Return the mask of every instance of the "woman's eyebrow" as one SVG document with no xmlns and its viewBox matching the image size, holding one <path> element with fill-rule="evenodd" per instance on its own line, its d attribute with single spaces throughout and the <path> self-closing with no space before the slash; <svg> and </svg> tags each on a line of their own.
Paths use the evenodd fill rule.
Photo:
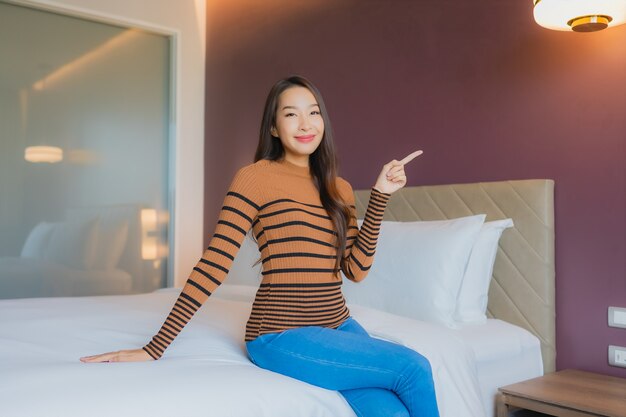
<svg viewBox="0 0 626 417">
<path fill-rule="evenodd" d="M 295 106 L 285 106 L 280 110 L 291 109 L 297 109 L 297 107 Z M 316 103 L 309 105 L 309 107 L 320 106 Z"/>
</svg>

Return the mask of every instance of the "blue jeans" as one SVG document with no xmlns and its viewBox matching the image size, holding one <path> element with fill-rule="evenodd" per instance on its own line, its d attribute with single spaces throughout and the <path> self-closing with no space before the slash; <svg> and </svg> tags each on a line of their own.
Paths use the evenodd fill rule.
<svg viewBox="0 0 626 417">
<path fill-rule="evenodd" d="M 359 417 L 383 416 L 388 417 L 439 417 L 430 363 L 426 358 L 411 349 L 398 344 L 370 337 L 357 321 L 351 317 L 336 329 L 314 326 L 301 327 L 277 333 L 264 334 L 246 344 L 249 357 L 257 366 L 328 389 L 339 391 Z"/>
</svg>

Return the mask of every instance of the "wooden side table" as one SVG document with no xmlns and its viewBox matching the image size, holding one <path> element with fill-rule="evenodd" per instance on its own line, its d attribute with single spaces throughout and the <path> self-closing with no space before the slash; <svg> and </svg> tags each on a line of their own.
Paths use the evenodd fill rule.
<svg viewBox="0 0 626 417">
<path fill-rule="evenodd" d="M 616 417 L 626 417 L 626 379 L 573 370 L 565 370 L 500 388 L 497 400 L 497 417 L 508 417 L 510 411 L 518 408 L 526 410 L 530 410 L 561 417 L 605 416 Z"/>
</svg>

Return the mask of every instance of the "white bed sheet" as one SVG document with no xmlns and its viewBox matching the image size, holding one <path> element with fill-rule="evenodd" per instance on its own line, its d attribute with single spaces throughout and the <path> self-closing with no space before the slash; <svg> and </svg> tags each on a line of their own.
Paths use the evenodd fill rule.
<svg viewBox="0 0 626 417">
<path fill-rule="evenodd" d="M 488 319 L 486 323 L 478 325 L 465 325 L 455 330 L 460 336 L 473 350 L 476 362 L 476 369 L 484 406 L 488 417 L 493 417 L 495 413 L 495 397 L 499 387 L 511 384 L 543 375 L 543 366 L 540 343 L 539 339 L 523 328 L 498 319 Z"/>
<path fill-rule="evenodd" d="M 169 289 L 141 295 L 0 300 L 0 415 L 13 417 L 62 416 L 201 416 L 282 417 L 305 416 L 354 417 L 353 412 L 340 394 L 258 368 L 247 359 L 243 341 L 245 322 L 252 307 L 246 295 L 239 294 L 241 301 L 228 299 L 228 289 L 219 291 L 203 307 L 172 344 L 162 359 L 157 362 L 84 364 L 78 357 L 109 351 L 143 346 L 158 329 L 181 289 Z M 485 415 L 476 370 L 473 350 L 456 334 L 442 327 L 352 305 L 352 314 L 373 335 L 402 343 L 417 350 L 428 358 L 432 365 L 441 417 L 480 417 Z"/>
<path fill-rule="evenodd" d="M 257 368 L 245 356 L 243 348 L 244 323 L 249 313 L 249 303 L 214 299 L 203 307 L 169 348 L 164 358 L 155 362 L 131 363 L 81 363 L 78 357 L 113 350 L 140 347 L 156 332 L 178 295 L 179 290 L 136 295 L 8 300 L 0 301 L 0 415 L 5 417 L 166 416 L 244 416 L 275 417 L 300 415 L 350 417 L 354 415 L 344 399 L 336 392 L 322 389 Z"/>
<path fill-rule="evenodd" d="M 462 340 L 472 352 L 477 381 L 486 417 L 495 417 L 495 400 L 498 388 L 507 385 L 543 375 L 543 364 L 539 339 L 525 329 L 498 319 L 489 319 L 483 324 L 459 324 L 458 329 L 438 328 L 439 332 L 446 333 Z M 385 320 L 377 322 L 381 312 L 374 314 L 368 309 L 355 305 L 350 305 L 351 311 L 373 336 L 391 339 L 394 337 L 384 337 L 390 331 L 388 323 L 398 319 L 398 316 L 383 314 Z M 218 296 L 227 299 L 252 302 L 257 287 L 227 284 L 218 289 Z M 406 321 L 402 319 L 402 323 L 409 323 L 406 328 L 419 331 L 414 320 Z M 413 340 L 416 335 L 406 336 L 406 334 L 395 341 L 402 343 L 407 340 Z M 396 335 L 400 334 L 397 329 L 392 332 Z M 445 388 L 440 387 L 440 392 Z"/>
</svg>

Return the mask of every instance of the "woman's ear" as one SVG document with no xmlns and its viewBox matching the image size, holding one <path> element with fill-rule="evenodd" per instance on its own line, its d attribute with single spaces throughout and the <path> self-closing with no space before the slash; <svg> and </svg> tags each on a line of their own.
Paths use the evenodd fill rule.
<svg viewBox="0 0 626 417">
<path fill-rule="evenodd" d="M 275 137 L 278 137 L 277 131 L 275 127 L 273 125 L 270 129 L 270 134 Z"/>
</svg>

